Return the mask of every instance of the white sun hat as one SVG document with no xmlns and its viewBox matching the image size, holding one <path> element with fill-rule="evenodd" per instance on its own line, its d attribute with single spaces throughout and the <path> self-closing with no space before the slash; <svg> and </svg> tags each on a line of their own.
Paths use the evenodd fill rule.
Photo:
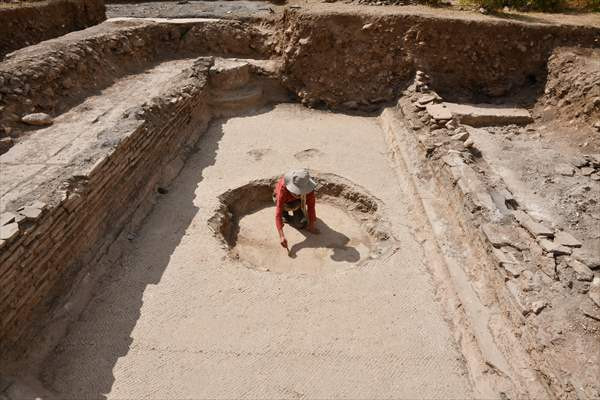
<svg viewBox="0 0 600 400">
<path fill-rule="evenodd" d="M 284 179 L 287 190 L 296 195 L 303 195 L 312 192 L 315 188 L 317 184 L 311 177 L 307 169 L 300 169 L 291 171 L 284 175 Z"/>
</svg>

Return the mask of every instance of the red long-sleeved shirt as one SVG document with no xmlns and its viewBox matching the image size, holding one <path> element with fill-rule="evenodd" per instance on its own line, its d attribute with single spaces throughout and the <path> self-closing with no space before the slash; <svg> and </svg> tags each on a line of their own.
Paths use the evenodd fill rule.
<svg viewBox="0 0 600 400">
<path fill-rule="evenodd" d="M 283 222 L 282 217 L 284 204 L 299 199 L 295 197 L 286 189 L 284 177 L 282 177 L 278 182 L 275 189 L 276 199 L 276 206 L 275 223 L 278 230 L 283 228 Z M 310 223 L 314 223 L 316 221 L 315 198 L 314 190 L 306 195 L 306 203 L 308 215 L 308 219 Z"/>
</svg>

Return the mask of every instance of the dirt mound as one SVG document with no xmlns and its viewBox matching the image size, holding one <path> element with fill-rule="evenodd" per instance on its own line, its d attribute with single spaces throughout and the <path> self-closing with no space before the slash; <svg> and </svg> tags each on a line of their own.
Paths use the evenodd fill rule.
<svg viewBox="0 0 600 400">
<path fill-rule="evenodd" d="M 431 76 L 431 87 L 446 98 L 453 100 L 483 102 L 491 98 L 522 94 L 523 90 L 540 91 L 545 79 L 547 58 L 555 47 L 568 45 L 594 46 L 599 30 L 595 28 L 551 25 L 529 25 L 511 22 L 495 22 L 460 19 L 446 19 L 428 18 L 418 15 L 370 13 L 366 11 L 360 14 L 289 12 L 284 18 L 285 30 L 282 46 L 286 69 L 286 84 L 308 105 L 324 104 L 330 107 L 355 108 L 378 107 L 377 103 L 391 100 L 409 84 L 416 70 L 422 70 Z M 529 98 L 531 104 L 538 93 L 533 93 Z"/>
<path fill-rule="evenodd" d="M 555 50 L 549 59 L 548 68 L 548 77 L 542 102 L 552 113 L 564 119 L 576 118 L 594 123 L 600 119 L 600 49 L 582 48 L 560 48 Z"/>
</svg>

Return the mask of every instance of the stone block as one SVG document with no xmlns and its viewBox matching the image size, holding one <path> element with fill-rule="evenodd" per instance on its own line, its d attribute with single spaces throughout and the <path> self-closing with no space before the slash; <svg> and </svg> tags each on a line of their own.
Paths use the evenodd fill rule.
<svg viewBox="0 0 600 400">
<path fill-rule="evenodd" d="M 42 210 L 38 208 L 28 206 L 23 208 L 23 209 L 19 211 L 19 214 L 29 220 L 34 220 L 40 217 L 42 213 Z"/>
<path fill-rule="evenodd" d="M 573 252 L 569 247 L 561 245 L 560 243 L 554 242 L 544 238 L 538 238 L 538 242 L 540 246 L 541 246 L 543 250 L 556 256 L 563 255 L 569 255 Z"/>
<path fill-rule="evenodd" d="M 548 257 L 542 256 L 537 259 L 537 266 L 545 275 L 554 280 L 558 279 L 556 268 L 556 260 L 552 257 Z"/>
<path fill-rule="evenodd" d="M 590 282 L 594 279 L 594 274 L 592 270 L 587 267 L 586 265 L 575 259 L 569 258 L 567 265 L 574 269 L 576 279 L 582 281 L 586 281 Z"/>
<path fill-rule="evenodd" d="M 581 247 L 582 243 L 578 240 L 568 233 L 563 231 L 559 231 L 555 234 L 554 238 L 554 242 L 558 243 L 565 246 L 572 247 Z"/>
<path fill-rule="evenodd" d="M 519 239 L 515 230 L 510 226 L 501 225 L 492 223 L 486 223 L 481 227 L 484 234 L 488 241 L 495 247 L 510 246 L 520 250 L 527 248 Z"/>
<path fill-rule="evenodd" d="M 521 226 L 526 229 L 529 233 L 535 237 L 541 236 L 550 237 L 554 236 L 554 231 L 542 224 L 534 221 L 528 214 L 523 211 L 519 210 L 514 210 L 513 214 Z"/>
<path fill-rule="evenodd" d="M 11 212 L 5 212 L 1 214 L 0 215 L 0 226 L 2 226 L 15 222 L 16 214 Z"/>
<path fill-rule="evenodd" d="M 16 222 L 12 222 L 5 225 L 0 226 L 0 240 L 10 240 L 17 236 L 19 232 L 19 228 L 17 223 Z"/>
<path fill-rule="evenodd" d="M 516 124 L 521 125 L 533 122 L 531 115 L 526 109 L 516 108 L 502 107 L 486 104 L 475 105 L 444 102 L 445 109 L 449 111 L 460 123 L 477 127 L 484 126 L 496 126 Z"/>
<path fill-rule="evenodd" d="M 427 104 L 426 109 L 427 113 L 434 119 L 440 121 L 446 121 L 452 119 L 452 113 L 442 104 Z"/>
<path fill-rule="evenodd" d="M 600 308 L 600 277 L 595 277 L 592 282 L 589 289 L 588 294 L 588 295 L 595 305 Z"/>
<path fill-rule="evenodd" d="M 520 262 L 515 258 L 513 254 L 507 252 L 503 252 L 502 250 L 494 248 L 493 253 L 499 264 L 508 274 L 514 278 L 518 277 L 522 273 L 524 269 Z"/>
</svg>

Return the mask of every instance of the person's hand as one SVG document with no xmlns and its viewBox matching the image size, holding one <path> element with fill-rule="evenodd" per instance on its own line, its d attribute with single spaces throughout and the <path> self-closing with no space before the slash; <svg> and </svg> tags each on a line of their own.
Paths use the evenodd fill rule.
<svg viewBox="0 0 600 400">
<path fill-rule="evenodd" d="M 288 243 L 286 238 L 281 236 L 280 241 L 281 246 L 287 249 L 288 247 Z"/>
</svg>

